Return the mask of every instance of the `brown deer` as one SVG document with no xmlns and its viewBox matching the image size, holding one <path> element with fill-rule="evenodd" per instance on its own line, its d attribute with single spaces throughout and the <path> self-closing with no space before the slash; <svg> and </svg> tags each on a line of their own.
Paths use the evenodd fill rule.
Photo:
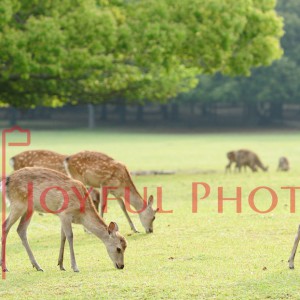
<svg viewBox="0 0 300 300">
<path fill-rule="evenodd" d="M 27 229 L 31 219 L 33 211 L 39 211 L 45 213 L 56 211 L 61 223 L 61 242 L 58 263 L 61 270 L 65 270 L 63 264 L 64 248 L 66 239 L 68 240 L 70 251 L 72 269 L 76 272 L 79 271 L 76 263 L 73 245 L 73 240 L 72 223 L 81 224 L 100 239 L 105 245 L 108 253 L 116 268 L 120 269 L 124 269 L 124 254 L 127 244 L 125 238 L 119 233 L 117 223 L 111 222 L 108 227 L 96 210 L 86 188 L 81 182 L 74 180 L 63 174 L 46 168 L 33 167 L 18 170 L 6 178 L 6 196 L 10 203 L 10 214 L 3 224 L 4 236 L 2 236 L 2 247 L 5 245 L 7 236 L 13 224 L 20 218 L 21 218 L 17 231 L 27 252 L 33 267 L 39 271 L 43 271 L 37 262 L 30 248 L 27 238 Z M 45 202 L 42 202 L 42 194 L 49 189 Z M 1 261 L 3 271 L 7 271 L 5 261 Z M 67 193 L 67 200 L 62 195 L 61 189 Z M 33 186 L 32 191 L 30 196 L 29 182 Z M 82 198 L 86 200 L 82 207 Z M 77 193 L 73 192 L 76 188 Z M 2 192 L 2 183 L 0 190 Z M 43 203 L 46 203 L 46 209 Z M 78 198 L 80 194 L 81 199 Z"/>
<path fill-rule="evenodd" d="M 226 166 L 226 170 L 230 170 L 231 166 L 231 164 L 235 162 L 236 163 L 235 167 L 240 173 L 243 166 L 244 168 L 249 167 L 253 172 L 257 172 L 257 167 L 261 168 L 265 173 L 268 169 L 268 167 L 265 167 L 262 163 L 257 154 L 249 150 L 244 149 L 240 149 L 242 150 L 227 152 L 227 156 L 229 160 L 229 164 Z"/>
<path fill-rule="evenodd" d="M 289 171 L 290 167 L 289 166 L 289 162 L 287 158 L 285 157 L 280 157 L 279 160 L 277 171 Z"/>
<path fill-rule="evenodd" d="M 71 177 L 80 181 L 86 185 L 98 188 L 101 187 L 114 187 L 114 189 L 110 189 L 109 192 L 116 197 L 129 223 L 131 228 L 134 232 L 138 232 L 129 216 L 124 203 L 125 193 L 126 186 L 130 191 L 130 203 L 139 213 L 140 220 L 147 233 L 153 233 L 153 222 L 155 219 L 155 215 L 157 211 L 152 208 L 153 202 L 153 196 L 149 197 L 148 202 L 145 207 L 143 199 L 137 190 L 125 165 L 102 153 L 96 152 L 84 151 L 68 157 L 65 161 L 65 166 L 67 171 Z M 101 215 L 103 216 L 105 205 L 104 201 L 102 201 L 101 210 Z"/>
<path fill-rule="evenodd" d="M 13 169 L 17 170 L 21 169 L 25 167 L 42 167 L 51 169 L 62 173 L 67 175 L 64 165 L 64 161 L 67 156 L 52 151 L 46 150 L 29 150 L 20 153 L 10 159 L 10 164 Z M 96 208 L 99 212 L 100 195 L 99 191 L 94 188 L 90 194 Z"/>
<path fill-rule="evenodd" d="M 235 164 L 235 171 L 237 171 L 237 160 L 236 162 L 237 151 L 231 151 L 226 154 L 226 155 L 229 161 L 230 162 L 226 165 L 225 170 L 226 174 L 227 172 L 231 172 L 231 166 L 234 162 Z M 246 170 L 246 166 L 244 166 L 244 170 Z"/>
</svg>

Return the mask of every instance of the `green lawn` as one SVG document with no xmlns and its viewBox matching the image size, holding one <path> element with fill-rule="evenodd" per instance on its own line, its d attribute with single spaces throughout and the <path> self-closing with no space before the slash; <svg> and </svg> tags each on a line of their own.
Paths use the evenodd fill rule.
<svg viewBox="0 0 300 300">
<path fill-rule="evenodd" d="M 296 204 L 296 214 L 289 214 L 289 194 L 279 187 L 299 185 L 300 169 L 300 134 L 292 133 L 194 134 L 155 134 L 106 131 L 35 131 L 32 135 L 32 149 L 50 149 L 63 153 L 72 153 L 85 149 L 102 151 L 127 164 L 130 170 L 177 170 L 177 175 L 133 177 L 140 192 L 145 185 L 153 194 L 158 186 L 163 186 L 163 203 L 165 209 L 172 209 L 174 213 L 158 215 L 154 224 L 154 234 L 132 234 L 123 214 L 114 201 L 109 202 L 108 213 L 105 217 L 107 221 L 115 220 L 129 243 L 125 255 L 125 270 L 115 270 L 102 243 L 93 236 L 85 233 L 81 226 L 74 226 L 75 251 L 80 273 L 73 273 L 70 267 L 69 252 L 65 253 L 66 272 L 62 272 L 56 267 L 60 240 L 60 223 L 54 215 L 35 215 L 29 229 L 29 239 L 33 252 L 45 272 L 41 273 L 32 269 L 29 260 L 16 232 L 16 225 L 9 233 L 7 245 L 7 263 L 10 271 L 0 285 L 0 298 L 7 299 L 141 299 L 300 299 L 300 254 L 296 258 L 294 271 L 289 270 L 287 262 L 300 218 L 298 216 L 300 207 Z M 224 174 L 224 168 L 227 162 L 225 152 L 240 148 L 248 148 L 257 152 L 264 163 L 270 167 L 269 173 L 258 173 Z M 272 187 L 278 194 L 278 207 L 271 213 L 262 216 L 252 211 L 248 204 L 248 193 L 260 185 Z M 242 187 L 242 214 L 235 214 L 235 203 L 225 202 L 223 214 L 218 214 L 217 188 L 223 186 L 225 197 L 233 197 L 237 186 Z M 211 187 L 211 194 L 207 200 L 199 201 L 197 214 L 192 214 L 192 182 L 207 182 Z M 292 170 L 288 173 L 276 173 L 278 158 L 285 154 L 290 160 Z M 270 206 L 270 197 L 262 191 L 256 198 L 257 208 L 266 209 Z M 134 222 L 142 232 L 142 227 L 137 216 L 132 215 Z M 8 157 L 18 153 L 19 149 L 8 150 Z"/>
</svg>

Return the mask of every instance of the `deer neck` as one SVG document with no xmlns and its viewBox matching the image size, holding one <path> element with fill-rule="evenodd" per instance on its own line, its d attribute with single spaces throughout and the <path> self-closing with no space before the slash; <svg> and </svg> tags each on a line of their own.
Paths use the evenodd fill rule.
<svg viewBox="0 0 300 300">
<path fill-rule="evenodd" d="M 109 234 L 107 228 L 107 226 L 99 215 L 98 216 L 96 212 L 86 212 L 83 217 L 81 222 L 84 227 L 89 231 L 95 235 L 105 243 L 109 238 Z"/>
<path fill-rule="evenodd" d="M 130 205 L 134 207 L 136 211 L 141 211 L 145 210 L 146 206 L 145 208 L 146 205 L 143 199 L 140 194 L 136 193 L 138 192 L 133 189 L 130 189 Z"/>
</svg>

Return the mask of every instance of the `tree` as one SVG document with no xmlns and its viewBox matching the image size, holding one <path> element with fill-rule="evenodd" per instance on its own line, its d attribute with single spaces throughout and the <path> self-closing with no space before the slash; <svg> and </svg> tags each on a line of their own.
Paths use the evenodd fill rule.
<svg viewBox="0 0 300 300">
<path fill-rule="evenodd" d="M 46 105 L 53 106 L 68 103 L 95 103 L 113 101 L 120 96 L 130 102 L 149 100 L 165 102 L 178 94 L 190 90 L 198 84 L 198 74 L 213 74 L 219 72 L 224 74 L 237 75 L 249 74 L 251 68 L 270 64 L 274 59 L 279 59 L 282 53 L 279 40 L 282 35 L 282 20 L 274 12 L 275 0 L 185 0 L 149 0 L 139 1 L 117 0 L 68 0 L 64 1 L 22 0 L 5 0 L 0 3 L 1 16 L 0 21 L 0 102 L 17 107 L 33 107 L 37 105 Z"/>
<path fill-rule="evenodd" d="M 274 120 L 280 120 L 282 117 L 282 108 L 284 103 L 296 102 L 300 100 L 300 91 L 298 82 L 300 73 L 300 36 L 299 32 L 300 20 L 300 3 L 296 0 L 284 1 L 286 0 L 280 0 L 277 7 L 278 13 L 285 18 L 285 34 L 282 40 L 282 45 L 285 53 L 283 58 L 275 62 L 269 67 L 261 67 L 253 70 L 250 77 L 237 77 L 233 78 L 220 75 L 214 76 L 201 76 L 199 84 L 195 90 L 185 95 L 181 95 L 178 101 L 187 101 L 191 103 L 199 103 L 203 106 L 213 102 L 228 102 L 243 103 L 248 112 L 248 117 L 254 119 L 258 122 L 266 124 Z"/>
</svg>

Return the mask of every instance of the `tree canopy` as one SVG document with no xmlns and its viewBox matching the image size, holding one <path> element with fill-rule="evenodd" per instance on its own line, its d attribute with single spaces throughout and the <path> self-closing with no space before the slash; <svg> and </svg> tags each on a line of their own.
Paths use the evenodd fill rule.
<svg viewBox="0 0 300 300">
<path fill-rule="evenodd" d="M 159 0 L 145 0 L 141 1 L 129 0 L 51 0 L 2 0 L 0 6 L 0 103 L 19 107 L 33 107 L 37 105 L 46 105 L 53 106 L 65 103 L 102 103 L 121 97 L 133 102 L 146 100 L 159 101 L 166 101 L 180 93 L 189 91 L 197 85 L 200 74 L 249 75 L 251 68 L 270 64 L 281 57 L 280 39 L 283 33 L 283 22 L 274 9 L 276 0 Z"/>
<path fill-rule="evenodd" d="M 300 35 L 299 31 L 300 23 L 300 2 L 297 0 L 279 0 L 277 7 L 278 14 L 284 17 L 285 23 L 284 28 L 285 34 L 282 40 L 282 46 L 284 50 L 284 56 L 279 60 L 273 63 L 271 66 L 258 68 L 253 71 L 250 77 L 240 77 L 232 78 L 220 75 L 199 77 L 200 82 L 197 88 L 188 93 L 179 96 L 178 101 L 185 101 L 204 104 L 223 101 L 235 103 L 243 103 L 246 105 L 259 106 L 267 104 L 270 110 L 266 112 L 268 117 L 281 118 L 281 111 L 283 103 L 299 102 L 300 98 L 300 88 L 299 84 L 300 70 Z M 278 108 L 277 112 L 273 110 L 274 106 Z"/>
</svg>

